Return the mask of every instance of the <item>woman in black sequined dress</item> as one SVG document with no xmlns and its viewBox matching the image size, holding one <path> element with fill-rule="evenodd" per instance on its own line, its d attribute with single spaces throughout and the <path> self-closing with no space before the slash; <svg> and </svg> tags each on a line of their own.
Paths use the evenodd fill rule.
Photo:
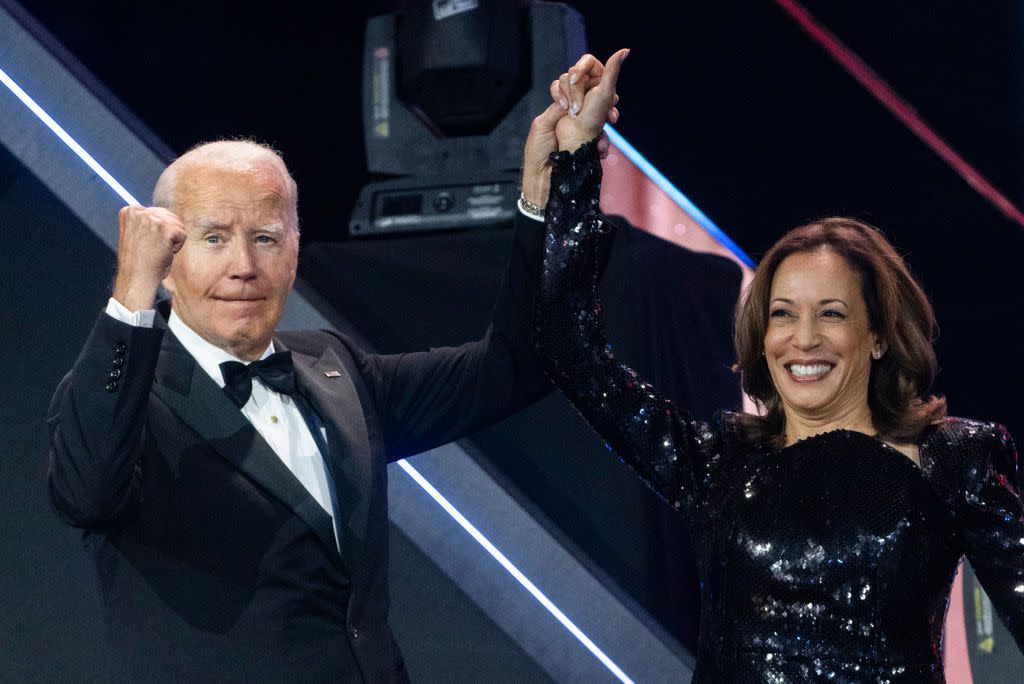
<svg viewBox="0 0 1024 684">
<path fill-rule="evenodd" d="M 943 682 L 941 638 L 949 591 L 960 558 L 966 556 L 1018 646 L 1024 645 L 1024 517 L 1019 493 L 1017 456 L 1010 435 L 999 425 L 945 416 L 945 401 L 927 395 L 937 368 L 931 344 L 935 325 L 929 302 L 899 256 L 877 230 L 852 219 L 829 218 L 788 232 L 763 258 L 737 315 L 737 353 L 743 388 L 764 408 L 764 416 L 721 412 L 710 423 L 695 420 L 615 359 L 606 340 L 597 288 L 596 255 L 607 236 L 598 213 L 601 170 L 596 140 L 606 116 L 616 119 L 614 87 L 622 52 L 609 59 L 606 72 L 593 58 L 572 88 L 565 74 L 552 93 L 569 110 L 556 127 L 560 152 L 551 155 L 550 196 L 528 195 L 545 185 L 528 166 L 524 172 L 524 200 L 546 206 L 547 233 L 537 322 L 538 346 L 553 380 L 614 451 L 689 521 L 700 576 L 701 618 L 695 682 Z"/>
</svg>

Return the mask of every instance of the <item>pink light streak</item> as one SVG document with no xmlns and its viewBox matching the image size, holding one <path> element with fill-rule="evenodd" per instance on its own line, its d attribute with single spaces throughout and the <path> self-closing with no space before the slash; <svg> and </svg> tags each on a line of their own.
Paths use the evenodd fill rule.
<svg viewBox="0 0 1024 684">
<path fill-rule="evenodd" d="M 776 0 L 777 4 L 793 18 L 805 32 L 885 107 L 941 158 L 977 192 L 987 200 L 1006 217 L 1024 228 L 1024 213 L 1019 209 L 929 126 L 921 118 L 912 105 L 905 100 L 851 49 L 818 22 L 804 7 L 794 0 Z"/>
</svg>

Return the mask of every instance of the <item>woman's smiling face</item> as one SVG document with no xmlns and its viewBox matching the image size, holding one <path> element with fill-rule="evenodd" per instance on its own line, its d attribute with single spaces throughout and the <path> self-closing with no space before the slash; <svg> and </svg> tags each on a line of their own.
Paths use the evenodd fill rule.
<svg viewBox="0 0 1024 684">
<path fill-rule="evenodd" d="M 828 422 L 832 419 L 868 410 L 868 390 L 873 351 L 880 350 L 879 338 L 871 329 L 867 307 L 862 294 L 860 277 L 843 257 L 826 246 L 812 251 L 792 253 L 781 262 L 773 277 L 764 343 L 764 353 L 770 373 L 788 419 L 795 415 L 811 420 Z"/>
</svg>

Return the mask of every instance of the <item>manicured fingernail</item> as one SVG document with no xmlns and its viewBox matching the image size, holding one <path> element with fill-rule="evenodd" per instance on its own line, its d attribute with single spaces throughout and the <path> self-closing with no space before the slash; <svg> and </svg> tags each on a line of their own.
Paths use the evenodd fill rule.
<svg viewBox="0 0 1024 684">
<path fill-rule="evenodd" d="M 570 85 L 575 85 L 578 80 L 578 75 L 574 73 L 570 75 Z"/>
<path fill-rule="evenodd" d="M 568 104 L 567 99 L 564 98 L 560 99 L 560 105 L 563 109 L 567 109 L 568 108 Z"/>
<path fill-rule="evenodd" d="M 573 102 L 571 112 L 572 116 L 576 117 L 574 116 L 579 113 L 580 107 L 580 106 L 578 102 Z"/>
</svg>

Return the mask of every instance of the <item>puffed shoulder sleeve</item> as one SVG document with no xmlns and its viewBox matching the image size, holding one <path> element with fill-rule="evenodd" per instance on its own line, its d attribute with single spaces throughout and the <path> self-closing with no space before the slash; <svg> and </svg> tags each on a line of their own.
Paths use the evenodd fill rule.
<svg viewBox="0 0 1024 684">
<path fill-rule="evenodd" d="M 1024 652 L 1024 507 L 1021 500 L 1021 475 L 1019 457 L 1009 432 L 1002 425 L 969 422 L 964 428 L 967 432 L 962 488 L 957 497 L 955 512 L 965 543 L 965 554 L 999 616 L 1016 641 L 1019 648 Z"/>
<path fill-rule="evenodd" d="M 606 338 L 602 307 L 597 292 L 599 281 L 599 257 L 609 236 L 597 213 L 602 169 L 594 140 L 570 155 L 565 151 L 552 155 L 552 187 L 547 210 L 542 274 L 536 313 L 536 346 L 550 378 L 609 447 L 653 489 L 676 508 L 690 508 L 707 474 L 708 456 L 718 450 L 719 432 L 707 423 L 693 420 L 628 367 L 617 361 Z"/>
</svg>

